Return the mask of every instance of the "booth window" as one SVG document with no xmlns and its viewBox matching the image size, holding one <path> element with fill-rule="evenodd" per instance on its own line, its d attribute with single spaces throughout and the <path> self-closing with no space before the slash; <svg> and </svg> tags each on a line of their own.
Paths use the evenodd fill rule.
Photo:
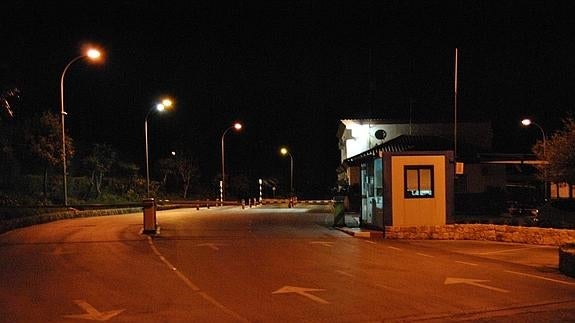
<svg viewBox="0 0 575 323">
<path fill-rule="evenodd" d="M 428 165 L 416 166 L 411 165 L 409 166 L 404 166 L 404 185 L 405 189 L 404 193 L 406 198 L 430 198 L 434 197 L 434 179 L 433 175 L 434 173 L 434 169 L 432 165 Z"/>
</svg>

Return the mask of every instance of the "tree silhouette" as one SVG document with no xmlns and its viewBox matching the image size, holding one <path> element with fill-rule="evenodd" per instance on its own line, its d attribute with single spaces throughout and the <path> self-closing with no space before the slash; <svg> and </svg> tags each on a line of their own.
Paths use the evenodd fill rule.
<svg viewBox="0 0 575 323">
<path fill-rule="evenodd" d="M 539 141 L 533 146 L 532 150 L 540 160 L 546 160 L 548 164 L 537 166 L 542 180 L 547 181 L 551 181 L 557 183 L 566 183 L 575 184 L 575 119 L 570 116 L 563 120 L 564 128 L 554 133 L 550 139 L 545 142 Z"/>
<path fill-rule="evenodd" d="M 102 184 L 104 176 L 109 173 L 113 165 L 117 162 L 118 154 L 109 144 L 94 144 L 90 153 L 83 161 L 84 165 L 90 172 L 90 187 L 88 193 L 90 195 L 94 187 L 96 191 L 96 197 L 99 198 L 102 192 Z"/>
<path fill-rule="evenodd" d="M 42 115 L 34 117 L 25 124 L 24 139 L 30 150 L 32 156 L 38 158 L 43 164 L 44 171 L 43 188 L 44 197 L 47 197 L 47 191 L 48 171 L 50 167 L 56 168 L 62 166 L 62 153 L 60 125 L 58 117 L 53 113 L 45 111 Z M 71 137 L 67 135 L 65 140 L 67 155 L 66 163 L 68 163 L 71 157 L 74 155 L 75 151 Z"/>
</svg>

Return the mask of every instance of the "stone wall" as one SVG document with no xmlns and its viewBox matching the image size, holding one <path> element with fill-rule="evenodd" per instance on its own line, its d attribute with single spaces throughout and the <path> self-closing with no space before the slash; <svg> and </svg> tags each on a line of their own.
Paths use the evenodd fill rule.
<svg viewBox="0 0 575 323">
<path fill-rule="evenodd" d="M 575 241 L 575 230 L 515 226 L 488 224 L 450 224 L 452 225 L 429 226 L 405 227 L 393 227 L 389 226 L 385 228 L 385 239 L 410 239 L 427 240 L 431 239 L 440 240 L 477 240 L 507 242 L 531 244 L 536 245 L 550 245 L 559 246 L 567 242 Z"/>
</svg>

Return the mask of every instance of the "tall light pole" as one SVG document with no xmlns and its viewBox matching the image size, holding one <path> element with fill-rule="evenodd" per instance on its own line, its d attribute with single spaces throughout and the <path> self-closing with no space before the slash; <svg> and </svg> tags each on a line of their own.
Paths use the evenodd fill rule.
<svg viewBox="0 0 575 323">
<path fill-rule="evenodd" d="M 61 132 L 62 150 L 63 190 L 63 200 L 64 206 L 68 206 L 67 183 L 67 162 L 66 145 L 65 122 L 65 117 L 67 113 L 65 112 L 64 97 L 64 83 L 65 75 L 70 66 L 77 61 L 84 58 L 88 58 L 91 60 L 98 60 L 102 54 L 99 50 L 91 48 L 87 50 L 85 54 L 76 57 L 67 63 L 61 75 L 60 82 L 61 111 Z"/>
<path fill-rule="evenodd" d="M 223 133 L 221 137 L 221 149 L 222 177 L 220 191 L 220 197 L 222 204 L 225 198 L 225 155 L 224 142 L 224 138 L 226 134 L 229 130 L 236 129 L 234 130 L 238 131 L 242 129 L 242 124 L 238 122 L 235 123 L 235 124 L 227 128 Z"/>
<path fill-rule="evenodd" d="M 547 161 L 546 148 L 546 136 L 544 131 L 542 127 L 538 124 L 534 122 L 530 119 L 526 118 L 521 121 L 521 124 L 526 127 L 531 125 L 535 125 L 540 130 L 542 137 L 543 155 L 546 161 Z M 545 166 L 544 175 L 544 199 L 547 199 L 548 190 L 547 185 L 547 169 Z"/>
<path fill-rule="evenodd" d="M 280 149 L 280 153 L 285 156 L 285 155 L 289 155 L 290 159 L 290 197 L 293 196 L 294 191 L 293 186 L 293 157 L 286 147 L 284 147 Z"/>
<path fill-rule="evenodd" d="M 149 156 L 148 133 L 148 119 L 150 115 L 154 110 L 159 112 L 163 112 L 167 108 L 171 107 L 174 103 L 169 99 L 163 99 L 161 103 L 156 104 L 156 106 L 150 109 L 147 114 L 145 118 L 144 126 L 145 138 L 145 147 L 146 169 L 146 179 L 147 197 L 150 198 L 150 188 L 149 165 Z"/>
</svg>

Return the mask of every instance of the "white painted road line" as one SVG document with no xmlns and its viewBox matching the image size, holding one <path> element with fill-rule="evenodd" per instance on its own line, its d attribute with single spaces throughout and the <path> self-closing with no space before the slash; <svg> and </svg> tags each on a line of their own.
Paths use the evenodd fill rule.
<svg viewBox="0 0 575 323">
<path fill-rule="evenodd" d="M 488 280 L 473 279 L 463 278 L 455 278 L 447 277 L 444 283 L 445 285 L 458 284 L 464 284 L 482 288 L 499 292 L 504 293 L 508 293 L 509 291 L 507 290 L 495 287 L 485 284 L 483 284 L 490 281 Z"/>
<path fill-rule="evenodd" d="M 249 321 L 233 311 L 226 307 L 222 304 L 204 292 L 203 292 L 187 277 L 173 266 L 159 251 L 153 243 L 153 239 L 149 236 L 147 236 L 148 240 L 148 244 L 152 250 L 160 259 L 163 262 L 167 265 L 170 270 L 174 271 L 179 278 L 193 291 L 196 292 L 203 298 L 215 306 L 219 308 L 224 312 L 242 322 L 249 322 Z"/>
<path fill-rule="evenodd" d="M 311 294 L 308 292 L 319 291 L 326 291 L 323 289 L 307 288 L 303 287 L 289 286 L 285 286 L 271 293 L 274 294 L 279 294 L 294 293 L 305 297 L 318 303 L 325 304 L 329 304 L 329 302 L 321 298 Z"/>
<path fill-rule="evenodd" d="M 457 263 L 468 265 L 473 266 L 477 266 L 478 264 L 466 262 L 460 261 L 454 261 Z"/>
<path fill-rule="evenodd" d="M 541 276 L 524 273 L 512 271 L 505 270 L 505 272 L 511 273 L 513 274 L 525 276 L 549 281 L 567 285 L 571 286 L 575 286 L 575 283 L 549 278 Z"/>
</svg>

